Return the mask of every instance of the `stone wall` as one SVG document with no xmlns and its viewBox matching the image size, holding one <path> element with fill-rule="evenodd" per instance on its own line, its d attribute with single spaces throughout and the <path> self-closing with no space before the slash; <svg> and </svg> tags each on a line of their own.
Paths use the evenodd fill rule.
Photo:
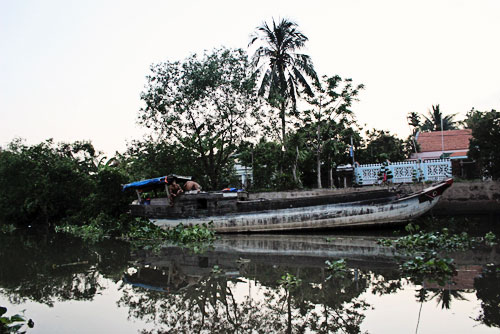
<svg viewBox="0 0 500 334">
<path fill-rule="evenodd" d="M 500 182 L 492 181 L 473 181 L 471 182 L 455 182 L 452 187 L 447 190 L 436 207 L 432 210 L 434 215 L 463 215 L 492 214 L 496 214 L 500 215 Z"/>
</svg>

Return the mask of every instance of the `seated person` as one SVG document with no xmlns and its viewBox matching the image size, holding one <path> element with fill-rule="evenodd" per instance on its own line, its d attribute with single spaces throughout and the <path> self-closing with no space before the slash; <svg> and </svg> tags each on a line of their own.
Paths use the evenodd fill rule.
<svg viewBox="0 0 500 334">
<path fill-rule="evenodd" d="M 181 194 L 183 191 L 179 184 L 178 185 L 175 179 L 172 179 L 171 182 L 169 180 L 170 185 L 169 186 L 169 193 L 170 205 L 173 206 L 174 204 L 174 198 Z"/>
<path fill-rule="evenodd" d="M 201 191 L 201 187 L 198 183 L 193 180 L 189 180 L 191 181 L 187 181 L 184 185 L 184 191 L 189 192 L 195 192 L 199 193 Z"/>
</svg>

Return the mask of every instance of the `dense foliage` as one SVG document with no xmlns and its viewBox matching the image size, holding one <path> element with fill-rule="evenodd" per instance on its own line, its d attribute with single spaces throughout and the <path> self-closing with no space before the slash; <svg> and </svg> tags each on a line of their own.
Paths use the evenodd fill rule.
<svg viewBox="0 0 500 334">
<path fill-rule="evenodd" d="M 201 183 L 206 184 L 207 182 L 205 172 L 196 164 L 197 158 L 195 152 L 178 145 L 164 141 L 151 138 L 144 138 L 146 139 L 132 141 L 125 152 L 118 157 L 121 169 L 129 176 L 131 180 L 139 180 L 148 179 L 154 177 L 164 176 L 172 174 L 196 176 Z"/>
<path fill-rule="evenodd" d="M 495 110 L 492 110 L 488 112 L 481 112 L 474 109 L 468 113 L 465 123 L 472 131 L 472 137 L 469 148 L 469 156 L 479 162 L 484 176 L 496 179 L 500 179 L 500 149 L 498 145 L 500 142 L 500 113 Z"/>
<path fill-rule="evenodd" d="M 389 133 L 388 131 L 374 129 L 371 131 L 366 131 L 367 140 L 366 141 L 366 146 L 357 153 L 357 161 L 360 163 L 381 163 L 388 160 L 392 162 L 403 161 L 406 159 L 411 152 L 410 150 L 404 141 Z"/>
<path fill-rule="evenodd" d="M 72 144 L 55 144 L 50 140 L 31 146 L 25 145 L 21 140 L 14 140 L 7 149 L 0 153 L 0 187 L 2 191 L 0 195 L 0 223 L 22 226 L 32 225 L 49 227 L 59 224 L 63 221 L 78 225 L 88 223 L 99 215 L 114 217 L 125 211 L 128 200 L 121 192 L 120 184 L 128 179 L 117 168 L 105 165 L 89 142 L 76 142 Z"/>
</svg>

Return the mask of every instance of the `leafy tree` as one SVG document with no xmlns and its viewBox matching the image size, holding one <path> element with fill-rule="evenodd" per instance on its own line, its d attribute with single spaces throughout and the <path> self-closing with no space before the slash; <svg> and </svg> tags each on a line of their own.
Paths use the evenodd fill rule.
<svg viewBox="0 0 500 334">
<path fill-rule="evenodd" d="M 453 120 L 456 114 L 452 114 L 450 115 L 444 116 L 440 110 L 439 104 L 435 105 L 432 105 L 432 112 L 430 109 L 428 112 L 428 116 L 422 115 L 423 119 L 424 117 L 423 124 L 419 127 L 423 131 L 441 131 L 441 122 L 442 124 L 443 130 L 452 130 L 457 129 L 456 121 Z"/>
<path fill-rule="evenodd" d="M 463 127 L 467 129 L 471 129 L 476 126 L 477 123 L 483 118 L 484 112 L 479 111 L 474 108 L 473 108 L 466 114 L 466 118 L 462 121 L 460 123 Z"/>
<path fill-rule="evenodd" d="M 151 74 L 147 76 L 146 90 L 140 95 L 146 106 L 139 111 L 140 123 L 154 130 L 160 138 L 171 144 L 176 144 L 195 153 L 197 162 L 209 178 L 209 188 L 217 189 L 232 172 L 232 157 L 241 141 L 252 135 L 253 129 L 250 117 L 256 114 L 258 107 L 254 77 L 251 73 L 246 54 L 243 50 L 232 50 L 222 48 L 206 54 L 201 58 L 194 55 L 181 62 L 167 62 L 151 65 Z"/>
<path fill-rule="evenodd" d="M 500 143 L 500 113 L 495 110 L 491 110 L 490 112 L 480 112 L 472 110 L 467 116 L 466 123 L 472 130 L 472 139 L 470 140 L 469 151 L 469 156 L 479 162 L 483 173 L 486 176 L 490 176 L 494 179 L 500 179 L 500 150 L 498 147 L 498 143 Z"/>
<path fill-rule="evenodd" d="M 312 89 L 306 78 L 309 78 L 317 83 L 318 79 L 311 60 L 309 56 L 298 52 L 303 49 L 308 39 L 298 28 L 297 24 L 284 18 L 276 23 L 273 18 L 272 27 L 265 22 L 257 28 L 249 44 L 252 45 L 258 41 L 261 43 L 253 55 L 252 62 L 257 74 L 261 75 L 261 81 L 259 87 L 259 95 L 264 96 L 271 105 L 279 109 L 279 118 L 281 122 L 281 141 L 284 148 L 286 148 L 286 121 L 288 115 L 297 115 L 297 99 L 300 95 L 301 89 L 309 96 L 313 95 Z"/>
<path fill-rule="evenodd" d="M 252 166 L 253 176 L 253 185 L 254 189 L 270 189 L 278 183 L 277 180 L 279 177 L 279 163 L 276 158 L 280 153 L 280 145 L 276 142 L 267 140 L 263 136 L 257 144 L 252 144 L 248 142 L 243 143 L 240 147 L 238 157 L 243 165 Z"/>
<path fill-rule="evenodd" d="M 189 175 L 194 176 L 201 180 L 200 182 L 205 182 L 205 175 L 198 165 L 192 163 L 197 161 L 197 156 L 191 151 L 182 146 L 170 143 L 166 141 L 156 141 L 151 138 L 146 138 L 143 140 L 136 140 L 131 142 L 124 153 L 118 157 L 121 166 L 126 172 L 130 176 L 131 180 L 138 180 L 171 174 Z"/>
<path fill-rule="evenodd" d="M 381 163 L 387 160 L 394 162 L 404 160 L 407 154 L 407 150 L 402 140 L 391 134 L 387 131 L 374 129 L 371 131 L 366 131 L 367 139 L 367 145 L 358 155 L 358 159 L 360 163 Z"/>
<path fill-rule="evenodd" d="M 0 186 L 2 190 L 0 197 L 0 222 L 25 225 L 39 223 L 45 225 L 51 225 L 65 217 L 79 212 L 82 208 L 83 201 L 91 191 L 92 183 L 87 171 L 91 168 L 86 158 L 93 153 L 87 151 L 84 159 L 78 160 L 73 157 L 74 152 L 66 148 L 56 147 L 50 139 L 35 146 L 27 146 L 20 140 L 14 140 L 0 156 Z"/>
<path fill-rule="evenodd" d="M 325 147 L 335 149 L 331 142 L 338 141 L 347 128 L 350 128 L 354 121 L 354 115 L 350 109 L 352 102 L 357 100 L 357 96 L 360 90 L 365 88 L 361 83 L 353 88 L 352 79 L 343 79 L 337 75 L 331 77 L 324 76 L 322 82 L 315 83 L 315 96 L 307 101 L 315 108 L 305 112 L 305 122 L 315 135 L 310 137 L 310 142 L 315 152 L 316 156 L 317 187 L 322 189 L 321 176 L 321 155 Z"/>
<path fill-rule="evenodd" d="M 120 184 L 125 183 L 127 178 L 118 168 L 103 164 L 99 164 L 103 159 L 90 142 L 76 142 L 72 144 L 63 143 L 56 146 L 51 139 L 33 146 L 27 146 L 20 140 L 14 140 L 0 155 L 0 186 L 3 190 L 0 194 L 0 224 L 29 225 L 50 228 L 63 222 L 67 222 L 80 225 L 86 223 L 100 215 L 102 221 L 112 224 L 120 214 L 125 212 L 130 200 L 122 194 Z M 102 220 L 105 215 L 106 219 Z"/>
</svg>

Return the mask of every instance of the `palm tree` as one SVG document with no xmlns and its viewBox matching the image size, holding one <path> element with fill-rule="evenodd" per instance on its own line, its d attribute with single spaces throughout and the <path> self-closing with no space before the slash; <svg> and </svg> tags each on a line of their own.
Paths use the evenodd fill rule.
<svg viewBox="0 0 500 334">
<path fill-rule="evenodd" d="M 298 28 L 297 24 L 286 19 L 282 19 L 277 25 L 273 18 L 271 27 L 265 22 L 257 28 L 249 44 L 253 45 L 256 41 L 262 42 L 253 55 L 252 64 L 261 79 L 259 90 L 259 95 L 266 97 L 272 106 L 279 108 L 279 116 L 281 120 L 282 144 L 285 149 L 287 107 L 291 104 L 292 112 L 296 111 L 297 99 L 300 95 L 300 88 L 309 96 L 314 95 L 310 85 L 306 79 L 307 77 L 317 82 L 319 81 L 311 60 L 308 55 L 298 53 L 308 39 Z"/>
<path fill-rule="evenodd" d="M 443 116 L 439 108 L 439 104 L 435 105 L 437 106 L 432 105 L 432 113 L 430 110 L 428 111 L 429 117 L 423 115 L 424 121 L 421 127 L 422 131 L 441 131 L 441 123 L 444 130 L 452 130 L 457 129 L 456 121 L 453 120 L 456 114 L 447 115 L 443 117 Z"/>
</svg>

